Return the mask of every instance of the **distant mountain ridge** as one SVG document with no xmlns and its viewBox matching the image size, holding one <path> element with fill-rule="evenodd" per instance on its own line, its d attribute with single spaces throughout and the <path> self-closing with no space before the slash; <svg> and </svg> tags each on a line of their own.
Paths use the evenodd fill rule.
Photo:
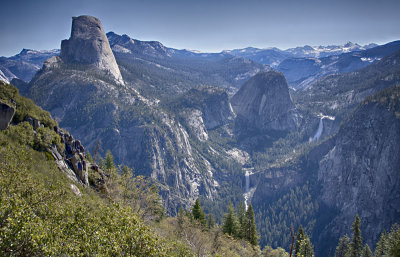
<svg viewBox="0 0 400 257">
<path fill-rule="evenodd" d="M 343 45 L 314 46 L 307 45 L 291 48 L 284 50 L 274 47 L 268 48 L 258 48 L 250 47 L 241 49 L 227 50 L 223 51 L 231 54 L 247 58 L 258 62 L 264 64 L 274 67 L 278 66 L 280 62 L 287 58 L 303 58 L 307 57 L 316 58 L 320 58 L 324 57 L 357 51 L 366 50 L 378 46 L 377 44 L 372 43 L 362 46 L 356 43 L 348 42 Z"/>
</svg>

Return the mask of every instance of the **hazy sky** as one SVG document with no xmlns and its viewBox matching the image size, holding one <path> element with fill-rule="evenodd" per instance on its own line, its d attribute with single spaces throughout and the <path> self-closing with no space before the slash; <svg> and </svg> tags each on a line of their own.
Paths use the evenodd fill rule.
<svg viewBox="0 0 400 257">
<path fill-rule="evenodd" d="M 400 39 L 400 0 L 251 0 L 121 0 L 102 1 L 98 0 L 0 0 L 0 56 L 8 56 L 16 54 L 23 48 L 38 50 L 60 48 L 61 39 L 69 38 L 72 21 L 71 17 L 86 14 L 98 17 L 101 21 L 106 32 L 113 31 L 118 34 L 126 34 L 138 40 L 157 40 L 169 47 L 217 52 L 226 49 L 241 48 L 249 46 L 264 48 L 274 46 L 283 49 L 307 44 L 312 45 L 342 44 L 348 41 L 364 44 L 373 42 L 382 43 Z"/>
</svg>

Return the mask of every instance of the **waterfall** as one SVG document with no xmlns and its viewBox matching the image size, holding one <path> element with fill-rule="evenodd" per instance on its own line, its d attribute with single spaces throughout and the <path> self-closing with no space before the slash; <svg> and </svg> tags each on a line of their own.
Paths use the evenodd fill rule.
<svg viewBox="0 0 400 257">
<path fill-rule="evenodd" d="M 316 133 L 313 138 L 312 141 L 320 140 L 319 139 L 323 131 L 323 117 L 320 118 L 319 126 Z"/>
<path fill-rule="evenodd" d="M 245 193 L 248 193 L 249 191 L 249 184 L 250 186 L 249 175 L 250 175 L 249 171 L 246 171 L 245 174 Z"/>
<path fill-rule="evenodd" d="M 250 186 L 250 178 L 249 180 L 250 171 L 246 169 L 245 172 L 245 190 L 244 197 L 245 201 L 244 202 L 246 210 L 247 210 L 248 206 L 248 202 L 250 197 L 249 191 L 250 192 L 249 188 Z"/>
</svg>

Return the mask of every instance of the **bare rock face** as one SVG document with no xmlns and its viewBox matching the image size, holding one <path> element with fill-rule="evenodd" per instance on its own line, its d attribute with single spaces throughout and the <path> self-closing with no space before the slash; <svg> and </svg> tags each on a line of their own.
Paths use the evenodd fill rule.
<svg viewBox="0 0 400 257">
<path fill-rule="evenodd" d="M 0 101 L 0 130 L 2 130 L 7 129 L 13 117 L 16 109 L 4 103 L 1 103 Z"/>
<path fill-rule="evenodd" d="M 389 228 L 392 224 L 400 221 L 400 158 L 400 144 L 400 114 L 399 110 L 400 102 L 400 86 L 379 94 L 375 97 L 362 103 L 351 117 L 342 126 L 337 136 L 335 146 L 320 162 L 320 168 L 318 174 L 318 178 L 322 185 L 322 201 L 332 208 L 336 209 L 339 213 L 330 225 L 331 229 L 327 230 L 338 236 L 345 233 L 350 233 L 351 224 L 358 213 L 362 221 L 362 228 L 366 242 L 373 246 L 382 231 Z"/>
<path fill-rule="evenodd" d="M 266 72 L 258 73 L 246 82 L 236 94 L 231 99 L 232 106 L 239 119 L 248 126 L 260 130 L 270 130 L 287 131 L 296 129 L 299 124 L 300 117 L 290 97 L 287 83 L 285 78 L 281 73 L 274 71 L 268 71 Z"/>
<path fill-rule="evenodd" d="M 69 64 L 86 65 L 90 65 L 99 70 L 105 72 L 105 75 L 111 76 L 118 84 L 124 84 L 120 71 L 110 47 L 109 42 L 103 29 L 100 20 L 91 16 L 83 15 L 85 16 L 73 17 L 71 35 L 70 39 L 61 41 L 61 51 L 60 56 L 65 63 Z"/>
</svg>

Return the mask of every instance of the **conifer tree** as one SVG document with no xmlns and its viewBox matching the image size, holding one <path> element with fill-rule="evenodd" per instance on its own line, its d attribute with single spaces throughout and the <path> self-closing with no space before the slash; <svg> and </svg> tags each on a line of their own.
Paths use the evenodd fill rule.
<svg viewBox="0 0 400 257">
<path fill-rule="evenodd" d="M 104 162 L 105 171 L 107 172 L 107 176 L 108 175 L 112 178 L 110 179 L 115 179 L 116 175 L 117 177 L 117 172 L 115 162 L 114 164 L 113 156 L 110 150 L 107 150 L 106 155 Z"/>
<path fill-rule="evenodd" d="M 246 239 L 254 246 L 258 244 L 258 238 L 255 221 L 255 217 L 253 208 L 251 204 L 250 203 L 246 212 L 246 220 L 247 224 L 246 229 Z"/>
<path fill-rule="evenodd" d="M 345 235 L 339 239 L 339 242 L 335 252 L 335 257 L 346 257 L 346 256 L 349 252 L 351 241 L 350 243 L 350 238 L 346 235 Z"/>
<path fill-rule="evenodd" d="M 245 206 L 243 201 L 241 201 L 238 207 L 238 212 L 237 210 L 238 216 L 238 221 L 240 226 L 239 229 L 238 234 L 239 238 L 244 238 L 246 233 L 246 224 L 247 226 L 246 217 L 246 211 Z"/>
<path fill-rule="evenodd" d="M 294 256 L 296 256 L 299 251 L 300 248 L 300 244 L 304 238 L 304 234 L 303 230 L 302 225 L 300 225 L 296 238 L 295 249 Z"/>
<path fill-rule="evenodd" d="M 195 203 L 192 209 L 192 215 L 194 220 L 199 220 L 201 224 L 206 225 L 206 222 L 205 215 L 200 204 L 199 199 L 196 199 Z"/>
<path fill-rule="evenodd" d="M 305 234 L 303 240 L 301 240 L 299 247 L 299 251 L 297 252 L 295 256 L 302 257 L 314 257 L 314 253 L 313 246 L 307 234 Z"/>
<path fill-rule="evenodd" d="M 373 257 L 373 256 L 368 244 L 365 244 L 365 245 L 362 251 L 361 256 L 362 257 Z"/>
<path fill-rule="evenodd" d="M 353 235 L 351 246 L 351 252 L 350 256 L 353 257 L 357 257 L 361 254 L 362 248 L 362 244 L 361 225 L 361 221 L 358 215 L 359 214 L 357 214 L 354 221 L 352 225 Z"/>
<path fill-rule="evenodd" d="M 390 232 L 388 236 L 387 245 L 389 250 L 388 251 L 388 256 L 392 256 L 399 257 L 400 255 L 400 227 L 398 224 L 394 224 L 392 227 Z"/>
<path fill-rule="evenodd" d="M 387 255 L 388 254 L 387 249 L 388 249 L 387 242 L 387 234 L 385 230 L 381 235 L 381 236 L 378 242 L 377 242 L 374 254 L 375 257 L 382 257 Z"/>
<path fill-rule="evenodd" d="M 223 233 L 228 234 L 232 236 L 236 236 L 237 234 L 238 229 L 239 225 L 237 217 L 234 211 L 234 209 L 232 203 L 229 203 L 227 212 L 225 215 L 222 229 L 223 231 Z"/>
</svg>

